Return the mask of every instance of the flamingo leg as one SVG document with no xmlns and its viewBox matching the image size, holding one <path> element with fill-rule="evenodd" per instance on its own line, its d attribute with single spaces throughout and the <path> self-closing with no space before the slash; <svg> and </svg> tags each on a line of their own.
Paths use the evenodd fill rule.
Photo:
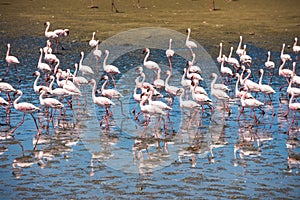
<svg viewBox="0 0 300 200">
<path fill-rule="evenodd" d="M 25 117 L 26 113 L 24 113 L 21 121 L 14 129 L 10 131 L 10 134 L 13 134 L 17 128 L 19 128 L 24 122 Z"/>
<path fill-rule="evenodd" d="M 36 126 L 38 133 L 38 135 L 40 135 L 40 131 L 38 126 L 37 123 L 36 119 L 35 118 L 31 112 L 30 114 L 32 117 Z"/>
<path fill-rule="evenodd" d="M 17 67 L 18 66 L 14 65 L 16 72 L 16 73 L 18 80 L 19 84 L 21 81 L 20 77 L 18 73 Z"/>
</svg>

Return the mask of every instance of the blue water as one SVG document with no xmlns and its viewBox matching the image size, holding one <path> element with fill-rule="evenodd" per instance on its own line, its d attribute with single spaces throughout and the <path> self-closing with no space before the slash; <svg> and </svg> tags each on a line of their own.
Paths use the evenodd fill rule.
<svg viewBox="0 0 300 200">
<path fill-rule="evenodd" d="M 239 101 L 233 98 L 230 102 L 231 115 L 221 109 L 221 104 L 215 104 L 216 110 L 213 115 L 207 107 L 204 115 L 188 116 L 179 109 L 179 99 L 175 98 L 169 121 L 165 128 L 153 117 L 148 128 L 142 126 L 143 118 L 136 122 L 131 111 L 136 105 L 131 88 L 126 87 L 136 79 L 137 73 L 130 73 L 130 76 L 116 75 L 118 90 L 125 96 L 122 100 L 126 116 L 121 115 L 119 102 L 112 110 L 115 116 L 110 119 L 110 128 L 106 131 L 105 124 L 100 127 L 98 121 L 105 114 L 105 110 L 89 103 L 83 112 L 82 106 L 83 98 L 73 101 L 73 110 L 68 110 L 65 121 L 56 111 L 54 123 L 46 129 L 46 116 L 43 111 L 33 115 L 40 120 L 39 126 L 42 132 L 38 141 L 35 140 L 37 131 L 30 115 L 26 115 L 25 123 L 15 131 L 13 138 L 2 138 L 0 142 L 1 152 L 0 158 L 1 198 L 5 199 L 18 198 L 62 198 L 67 199 L 94 198 L 194 198 L 217 199 L 231 198 L 246 199 L 252 198 L 267 199 L 296 199 L 300 198 L 299 165 L 299 133 L 300 129 L 298 112 L 292 124 L 293 112 L 285 119 L 282 115 L 286 112 L 288 98 L 286 94 L 286 86 L 280 91 L 280 86 L 287 83 L 282 77 L 278 77 L 279 52 L 272 52 L 271 58 L 277 65 L 272 85 L 277 93 L 272 98 L 273 106 L 264 106 L 265 115 L 257 111 L 259 122 L 255 123 L 247 108 L 238 122 L 239 108 Z M 17 68 L 23 80 L 19 85 L 12 69 L 8 77 L 4 77 L 4 81 L 11 83 L 15 88 L 22 90 L 24 94 L 21 101 L 28 101 L 39 106 L 38 94 L 34 94 L 32 86 L 34 78 L 31 74 L 35 71 L 39 55 L 39 47 L 44 46 L 44 38 L 35 38 L 25 37 L 13 41 L 1 40 L 1 54 L 6 55 L 6 43 L 10 42 L 12 46 L 12 54 L 17 55 L 21 63 Z M 71 68 L 72 73 L 74 63 L 80 60 L 80 50 L 91 51 L 86 44 L 66 43 L 66 50 L 57 55 L 61 60 L 62 69 Z M 128 53 L 112 62 L 121 69 L 122 75 L 142 64 L 144 56 L 141 49 Z M 254 61 L 251 68 L 253 72 L 252 80 L 258 82 L 259 77 L 258 69 L 262 67 L 268 51 L 248 44 L 247 48 Z M 10 128 L 5 123 L 5 109 L 1 108 L 1 136 L 4 137 L 22 118 L 22 113 L 11 108 Z M 180 86 L 180 79 L 186 60 L 178 55 L 173 58 L 174 71 L 169 84 Z M 153 50 L 150 58 L 165 66 L 164 71 L 169 67 L 162 50 Z M 0 74 L 3 79 L 6 67 L 5 59 L 1 59 L 0 63 L 2 67 Z M 88 102 L 91 102 L 90 87 L 86 88 Z M 26 158 L 28 166 L 16 166 L 15 164 L 23 162 Z M 230 88 L 234 91 L 235 79 L 230 84 Z M 265 85 L 271 76 L 266 72 Z M 103 83 L 100 74 L 98 88 Z M 203 85 L 207 90 L 210 86 L 204 82 Z M 263 102 L 263 95 L 257 96 Z M 219 49 L 214 49 L 215 55 Z M 19 48 L 22 43 L 24 48 Z M 167 76 L 162 74 L 163 79 Z"/>
</svg>

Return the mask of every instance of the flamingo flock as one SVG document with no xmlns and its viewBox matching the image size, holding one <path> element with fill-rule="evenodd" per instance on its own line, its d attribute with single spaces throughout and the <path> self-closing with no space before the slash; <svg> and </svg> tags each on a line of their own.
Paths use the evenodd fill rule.
<svg viewBox="0 0 300 200">
<path fill-rule="evenodd" d="M 137 67 L 138 75 L 134 77 L 135 85 L 133 92 L 133 97 L 137 104 L 131 112 L 137 122 L 143 121 L 139 116 L 143 116 L 145 126 L 149 125 L 153 117 L 158 117 L 159 121 L 165 121 L 164 129 L 168 128 L 167 124 L 170 120 L 170 114 L 176 105 L 174 101 L 179 101 L 179 106 L 184 114 L 187 109 L 196 116 L 199 112 L 209 115 L 219 109 L 223 110 L 229 115 L 233 115 L 231 107 L 232 101 L 239 106 L 238 121 L 248 108 L 251 112 L 249 117 L 254 119 L 255 124 L 259 124 L 259 118 L 265 114 L 265 107 L 272 106 L 273 96 L 276 92 L 272 87 L 271 77 L 269 83 L 265 84 L 265 71 L 273 70 L 272 76 L 274 76 L 275 62 L 271 61 L 271 51 L 266 51 L 267 59 L 260 70 L 259 82 L 253 79 L 252 57 L 246 52 L 246 44 L 242 45 L 244 39 L 240 36 L 239 44 L 235 52 L 239 59 L 234 56 L 234 50 L 231 46 L 229 56 L 224 55 L 224 45 L 220 43 L 219 55 L 216 60 L 219 65 L 220 76 L 216 73 L 211 73 L 211 87 L 205 88 L 202 83 L 206 81 L 201 75 L 203 69 L 195 64 L 195 50 L 199 47 L 191 38 L 191 29 L 188 27 L 185 43 L 186 50 L 194 60 L 186 61 L 186 65 L 182 67 L 181 85 L 175 85 L 173 73 L 174 69 L 172 57 L 176 55 L 176 51 L 172 47 L 172 43 L 177 42 L 170 38 L 165 50 L 165 57 L 169 64 L 169 69 L 165 71 L 151 55 L 151 49 L 145 46 L 143 60 L 140 61 L 141 66 Z M 58 38 L 68 36 L 69 29 L 58 29 L 50 32 L 50 22 L 46 22 L 45 36 L 47 40 L 45 47 L 40 47 L 37 67 L 32 75 L 36 77 L 32 85 L 32 90 L 40 101 L 40 106 L 27 102 L 18 103 L 23 93 L 22 89 L 16 89 L 7 82 L 0 82 L 0 91 L 7 96 L 0 99 L 1 106 L 6 109 L 6 123 L 10 126 L 10 108 L 12 103 L 15 110 L 23 113 L 22 121 L 10 131 L 12 135 L 23 123 L 25 115 L 30 113 L 35 123 L 39 135 L 41 131 L 34 115 L 37 112 L 49 112 L 47 127 L 57 117 L 56 110 L 60 111 L 60 116 L 64 116 L 67 109 L 72 109 L 72 100 L 87 94 L 81 92 L 81 88 L 87 85 L 92 85 L 92 97 L 94 104 L 105 109 L 105 113 L 99 124 L 106 123 L 105 128 L 109 129 L 110 120 L 114 115 L 110 108 L 116 105 L 116 101 L 120 102 L 122 114 L 126 117 L 122 107 L 122 94 L 117 88 L 116 77 L 123 72 L 118 67 L 112 64 L 106 64 L 110 53 L 108 49 L 100 50 L 98 45 L 100 41 L 95 39 L 95 32 L 93 32 L 89 45 L 93 48 L 92 55 L 97 61 L 104 75 L 100 76 L 104 81 L 101 88 L 97 89 L 97 80 L 90 77 L 97 72 L 90 66 L 83 64 L 84 52 L 80 52 L 81 58 L 72 68 L 63 70 L 60 65 L 60 60 L 56 55 L 52 54 L 51 39 L 56 41 L 56 53 L 58 49 Z M 299 78 L 296 72 L 299 48 L 296 36 L 292 51 L 296 56 L 296 61 L 291 60 L 293 56 L 285 52 L 285 44 L 282 45 L 280 57 L 281 62 L 278 69 L 279 78 L 284 78 L 288 84 L 287 90 L 284 94 L 289 100 L 286 113 L 281 116 L 285 117 L 289 115 L 290 110 L 294 112 L 293 123 L 297 111 L 300 111 L 300 106 L 296 99 L 300 97 Z M 16 66 L 21 62 L 14 56 L 10 55 L 11 44 L 7 44 L 6 61 L 8 65 L 7 74 L 10 66 Z M 146 83 L 146 78 L 153 77 L 148 72 L 156 73 L 155 79 Z M 235 88 L 231 88 L 231 82 L 236 78 Z M 293 63 L 293 70 L 288 68 L 288 63 Z M 12 93 L 19 96 L 15 99 L 10 98 Z M 256 110 L 261 110 L 261 116 L 257 117 Z M 16 71 L 18 82 L 22 80 Z M 104 58 L 101 66 L 100 64 L 102 55 Z M 161 75 L 167 75 L 164 80 Z M 79 71 L 83 76 L 78 76 Z M 264 96 L 263 100 L 258 96 Z M 136 113 L 137 105 L 139 112 Z M 148 70 L 147 75 L 144 69 Z M 100 92 L 100 96 L 95 95 Z"/>
</svg>

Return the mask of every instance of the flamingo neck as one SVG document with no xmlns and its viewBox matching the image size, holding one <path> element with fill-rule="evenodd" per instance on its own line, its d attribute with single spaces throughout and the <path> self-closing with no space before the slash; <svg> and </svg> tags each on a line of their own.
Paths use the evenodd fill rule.
<svg viewBox="0 0 300 200">
<path fill-rule="evenodd" d="M 294 94 L 292 94 L 289 102 L 289 106 L 292 104 L 294 96 Z"/>
<path fill-rule="evenodd" d="M 39 97 L 40 103 L 42 105 L 44 105 L 44 101 L 43 96 L 45 92 L 43 91 L 42 91 Z"/>
<path fill-rule="evenodd" d="M 233 50 L 232 46 L 230 52 L 230 53 L 228 57 L 229 58 L 231 58 Z"/>
<path fill-rule="evenodd" d="M 52 91 L 52 89 L 54 82 L 54 78 L 53 78 L 50 83 L 49 86 L 50 91 Z"/>
<path fill-rule="evenodd" d="M 50 23 L 48 23 L 46 29 L 45 28 L 45 33 L 46 35 L 48 31 L 50 26 Z"/>
<path fill-rule="evenodd" d="M 75 78 L 77 74 L 78 68 L 77 64 L 76 66 L 75 64 L 75 70 L 73 74 L 73 78 Z"/>
<path fill-rule="evenodd" d="M 188 29 L 188 34 L 187 35 L 186 42 L 188 42 L 190 37 L 190 29 Z"/>
<path fill-rule="evenodd" d="M 144 65 L 146 63 L 148 58 L 150 54 L 150 50 L 147 50 L 147 53 L 145 57 L 144 58 Z"/>
<path fill-rule="evenodd" d="M 238 88 L 238 84 L 240 80 L 240 75 L 238 75 L 238 76 L 235 87 L 235 92 L 237 96 L 239 92 Z"/>
<path fill-rule="evenodd" d="M 171 73 L 169 73 L 166 79 L 165 84 L 166 87 L 169 87 L 169 84 L 168 83 L 171 76 Z"/>
<path fill-rule="evenodd" d="M 19 96 L 15 99 L 13 105 L 14 103 L 14 107 L 16 107 L 16 105 L 17 105 L 19 100 L 22 96 L 23 92 L 22 94 L 22 91 L 18 92 L 19 94 Z"/>
<path fill-rule="evenodd" d="M 60 62 L 61 61 L 57 60 L 57 63 L 54 69 L 54 73 L 58 73 L 57 72 Z"/>
<path fill-rule="evenodd" d="M 105 87 L 108 81 L 108 79 L 106 79 L 104 83 L 103 82 L 101 89 L 103 94 L 103 91 L 105 91 Z"/>
<path fill-rule="evenodd" d="M 40 74 L 38 74 L 34 82 L 34 87 L 37 87 L 37 83 L 40 77 Z"/>
<path fill-rule="evenodd" d="M 95 97 L 96 89 L 96 81 L 93 81 L 92 95 L 92 98 L 95 103 L 95 101 L 96 95 Z"/>
<path fill-rule="evenodd" d="M 217 76 L 215 76 L 211 83 L 211 90 L 213 90 L 215 84 L 217 79 Z"/>
<path fill-rule="evenodd" d="M 219 57 L 222 58 L 222 43 L 220 43 L 220 44 Z"/>
<path fill-rule="evenodd" d="M 171 51 L 172 45 L 172 39 L 170 39 L 169 44 L 169 48 Z"/>
<path fill-rule="evenodd" d="M 157 80 L 160 79 L 161 75 L 160 77 L 161 71 L 161 70 L 162 69 L 158 68 L 157 75 Z"/>
<path fill-rule="evenodd" d="M 267 62 L 271 61 L 270 60 L 270 52 L 268 52 L 268 55 Z"/>
<path fill-rule="evenodd" d="M 239 46 L 238 44 L 238 49 L 241 49 L 242 41 L 242 37 L 240 37 Z"/>
<path fill-rule="evenodd" d="M 283 44 L 281 52 L 281 55 L 283 55 L 284 51 L 285 45 Z"/>
<path fill-rule="evenodd" d="M 184 68 L 184 73 L 182 77 L 182 81 L 186 80 L 185 79 L 186 73 L 186 68 Z"/>
<path fill-rule="evenodd" d="M 7 58 L 9 56 L 10 50 L 10 46 L 8 45 L 6 56 Z"/>
<path fill-rule="evenodd" d="M 106 55 L 103 62 L 103 68 L 107 67 L 106 66 L 106 64 L 109 54 L 109 52 L 107 50 Z"/>
<path fill-rule="evenodd" d="M 79 64 L 79 68 L 81 68 L 84 56 L 83 52 L 81 55 L 81 58 Z"/>
<path fill-rule="evenodd" d="M 293 75 L 295 75 L 296 66 L 296 62 L 293 62 Z"/>
<path fill-rule="evenodd" d="M 40 63 L 38 64 L 42 63 L 42 51 L 44 50 L 40 49 L 40 55 L 38 63 Z"/>
</svg>

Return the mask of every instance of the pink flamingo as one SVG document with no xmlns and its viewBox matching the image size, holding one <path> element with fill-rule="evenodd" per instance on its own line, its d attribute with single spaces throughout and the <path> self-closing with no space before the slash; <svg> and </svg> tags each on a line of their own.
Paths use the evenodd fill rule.
<svg viewBox="0 0 300 200">
<path fill-rule="evenodd" d="M 256 121 L 257 117 L 256 119 L 256 114 L 254 109 L 256 108 L 261 109 L 261 107 L 265 104 L 259 101 L 254 98 L 246 99 L 246 94 L 248 93 L 244 93 L 244 94 L 240 100 L 242 105 L 242 110 L 240 112 L 238 119 L 239 121 L 241 113 L 244 111 L 244 108 L 251 108 L 250 116 L 251 118 L 251 114 L 254 110 L 254 118 Z M 262 112 L 264 113 L 263 109 Z M 247 89 L 248 91 L 248 88 Z"/>
<path fill-rule="evenodd" d="M 204 105 L 212 106 L 210 105 L 212 105 L 212 100 L 206 95 L 202 93 L 197 93 L 195 92 L 195 88 L 198 86 L 193 84 L 195 83 L 192 82 L 191 93 L 192 91 L 192 97 L 195 102 L 199 104 L 202 108 L 202 113 L 204 113 Z M 183 92 L 183 90 L 181 89 L 182 91 L 180 92 Z"/>
<path fill-rule="evenodd" d="M 50 88 L 46 86 L 37 85 L 38 81 L 40 77 L 40 72 L 38 71 L 36 71 L 32 74 L 36 76 L 36 78 L 33 85 L 33 90 L 34 88 L 35 93 L 40 94 L 41 89 L 42 89 L 48 92 L 49 94 L 50 92 Z"/>
<path fill-rule="evenodd" d="M 13 133 L 14 133 L 17 128 L 21 126 L 24 122 L 25 116 L 26 114 L 30 114 L 32 117 L 35 123 L 38 133 L 39 136 L 40 132 L 40 131 L 37 124 L 35 117 L 33 115 L 34 112 L 40 110 L 40 109 L 41 108 L 37 107 L 31 103 L 25 102 L 18 103 L 23 94 L 21 90 L 17 90 L 16 92 L 19 96 L 15 99 L 13 104 L 15 109 L 23 113 L 22 121 L 10 132 Z"/>
<path fill-rule="evenodd" d="M 85 85 L 88 84 L 88 81 L 85 77 L 81 76 L 77 76 L 78 69 L 78 65 L 76 62 L 74 66 L 75 67 L 75 71 L 72 78 L 73 82 L 74 83 L 79 86 L 81 85 Z"/>
<path fill-rule="evenodd" d="M 206 91 L 203 87 L 199 86 L 199 80 L 195 79 L 192 77 L 190 88 L 190 90 L 192 90 L 195 92 L 193 93 L 198 93 L 203 94 L 207 96 L 208 96 L 207 92 Z"/>
<path fill-rule="evenodd" d="M 247 64 L 248 66 L 249 68 L 250 66 L 250 65 L 252 62 L 252 56 L 251 58 L 248 54 L 247 56 L 246 49 L 246 43 L 244 46 L 243 53 L 240 57 L 240 62 L 243 64 Z"/>
<path fill-rule="evenodd" d="M 241 85 L 245 86 L 247 88 L 251 91 L 256 93 L 257 94 L 260 90 L 259 84 L 256 83 L 251 80 L 249 80 L 249 78 L 251 75 L 251 70 L 249 69 L 245 70 L 249 73 L 248 74 L 243 80 L 240 76 L 241 84 Z M 244 72 L 244 69 L 243 70 Z"/>
<path fill-rule="evenodd" d="M 97 61 L 99 61 L 102 56 L 102 52 L 99 48 L 98 50 L 99 46 L 99 40 L 97 40 L 97 44 L 94 51 L 93 50 L 93 55 L 94 55 Z"/>
<path fill-rule="evenodd" d="M 173 51 L 172 48 L 172 40 L 170 37 L 169 44 L 169 48 L 165 51 L 167 52 L 165 52 L 169 62 L 170 70 L 172 70 L 172 61 L 171 60 L 175 53 L 174 49 Z"/>
<path fill-rule="evenodd" d="M 202 72 L 199 66 L 194 65 L 195 63 L 195 57 L 196 59 L 195 53 L 192 54 L 193 60 L 192 58 L 191 65 L 189 71 L 189 72 L 194 73 L 201 73 Z"/>
<path fill-rule="evenodd" d="M 221 90 L 228 92 L 231 90 L 224 84 L 217 84 L 216 81 L 218 77 L 216 73 L 212 73 L 211 76 L 213 79 L 214 80 L 210 83 L 212 84 L 214 89 Z"/>
<path fill-rule="evenodd" d="M 228 102 L 230 98 L 226 92 L 222 89 L 218 89 L 218 87 L 216 87 L 216 83 L 215 83 L 217 78 L 217 74 L 213 73 L 212 72 L 211 77 L 213 77 L 214 78 L 212 82 L 211 83 L 211 95 L 217 99 L 217 100 L 221 100 L 223 104 L 223 106 L 229 113 L 231 112 L 228 104 L 230 103 Z M 225 102 L 225 101 L 227 101 L 226 105 Z"/>
<path fill-rule="evenodd" d="M 113 82 L 115 88 L 116 88 L 116 84 L 114 79 L 113 76 L 117 74 L 120 74 L 121 73 L 117 67 L 113 65 L 109 64 L 108 66 L 106 63 L 109 55 L 109 51 L 107 50 L 105 50 L 106 57 L 104 59 L 103 64 L 103 68 L 106 73 L 110 76 Z"/>
<path fill-rule="evenodd" d="M 275 67 L 275 63 L 274 62 L 270 60 L 271 53 L 272 52 L 268 51 L 268 55 L 267 60 L 265 63 L 266 68 L 269 69 L 274 69 Z"/>
<path fill-rule="evenodd" d="M 161 79 L 161 68 L 158 68 L 157 73 L 156 79 L 155 79 L 153 83 L 154 87 L 158 88 L 156 89 L 160 89 L 164 88 L 165 85 L 164 80 Z"/>
<path fill-rule="evenodd" d="M 18 78 L 18 82 L 22 81 L 21 80 L 19 75 L 18 74 L 17 66 L 16 65 L 20 63 L 17 57 L 10 55 L 10 45 L 8 42 L 7 46 L 6 61 L 8 65 L 8 67 L 6 71 L 6 76 L 9 71 L 10 66 L 13 65 L 14 65 L 14 66 L 16 70 L 16 74 Z"/>
<path fill-rule="evenodd" d="M 192 55 L 194 53 L 192 49 L 195 48 L 197 48 L 197 44 L 194 42 L 190 40 L 191 29 L 189 28 L 187 29 L 187 33 L 186 44 L 185 42 L 186 48 L 187 46 L 190 50 Z"/>
<path fill-rule="evenodd" d="M 49 39 L 46 41 L 46 45 L 43 49 L 43 52 L 46 54 L 52 54 L 52 47 L 51 49 L 52 44 L 50 40 Z"/>
<path fill-rule="evenodd" d="M 4 99 L 5 98 L 0 97 L 0 106 L 4 107 L 5 108 L 10 104 Z"/>
<path fill-rule="evenodd" d="M 289 95 L 293 95 L 291 94 L 293 93 L 295 97 L 300 97 L 300 88 L 296 87 L 292 87 L 291 84 L 292 86 L 292 81 L 290 81 L 287 89 L 287 92 Z"/>
<path fill-rule="evenodd" d="M 96 90 L 96 81 L 93 79 L 92 78 L 89 82 L 93 85 L 92 94 L 92 98 L 94 103 L 99 106 L 104 107 L 106 110 L 106 114 L 100 122 L 100 126 L 101 125 L 103 120 L 107 121 L 106 122 L 106 127 L 107 129 L 109 128 L 108 117 L 113 114 L 112 113 L 109 109 L 110 109 L 110 107 L 115 105 L 109 98 L 105 97 L 102 96 L 98 97 L 95 96 Z"/>
<path fill-rule="evenodd" d="M 297 44 L 298 39 L 299 38 L 295 37 L 293 47 L 293 52 L 298 53 L 300 52 L 300 46 L 298 45 Z"/>
<path fill-rule="evenodd" d="M 288 61 L 292 60 L 290 55 L 288 54 L 284 54 L 285 44 L 286 43 L 283 43 L 280 57 L 282 61 L 282 62 L 287 61 Z"/>
<path fill-rule="evenodd" d="M 223 46 L 221 42 L 219 45 L 220 47 L 219 52 L 219 56 L 217 58 L 217 62 L 220 63 L 224 61 L 226 61 L 227 57 L 224 55 L 222 55 L 222 48 Z"/>
<path fill-rule="evenodd" d="M 200 74 L 194 72 L 190 72 L 192 71 L 191 69 L 193 65 L 191 61 L 188 61 L 187 63 L 188 67 L 187 72 L 187 78 L 192 79 L 192 77 L 195 79 L 202 81 L 203 79 Z"/>
<path fill-rule="evenodd" d="M 58 47 L 57 48 L 58 42 L 58 35 L 53 31 L 49 31 L 50 26 L 50 22 L 48 21 L 46 22 L 45 23 L 46 27 L 45 32 L 45 37 L 55 39 L 56 41 L 56 51 Z"/>
<path fill-rule="evenodd" d="M 262 84 L 262 82 L 264 71 L 265 70 L 261 69 L 259 71 L 261 74 L 259 81 L 259 84 L 260 90 L 264 95 L 264 104 L 266 104 L 266 95 L 268 95 L 272 106 L 271 94 L 275 94 L 276 93 L 274 89 L 269 85 Z"/>
<path fill-rule="evenodd" d="M 224 60 L 223 62 L 222 60 L 221 65 L 220 71 L 223 77 L 224 75 L 226 78 L 226 82 L 228 82 L 228 77 L 232 77 L 233 76 L 233 72 L 232 71 L 229 67 L 225 67 L 224 64 Z"/>
<path fill-rule="evenodd" d="M 179 88 L 178 87 L 169 85 L 168 83 L 171 76 L 171 71 L 169 70 L 167 70 L 166 74 L 168 75 L 165 82 L 165 88 L 166 92 L 170 94 L 172 96 L 180 96 L 180 95 L 183 91 Z"/>
<path fill-rule="evenodd" d="M 56 29 L 55 31 L 54 29 L 54 34 L 55 32 L 58 36 L 56 39 L 56 47 L 55 52 L 58 52 L 59 38 L 63 38 L 68 36 L 69 34 L 69 29 Z M 62 48 L 63 49 L 64 49 L 63 45 Z"/>
<path fill-rule="evenodd" d="M 187 69 L 185 68 L 184 67 L 184 71 L 181 81 L 181 85 L 184 87 L 190 87 L 192 82 L 191 80 L 185 78 L 186 76 Z"/>
<path fill-rule="evenodd" d="M 183 91 L 180 96 L 180 108 L 182 109 L 193 110 L 197 109 L 201 107 L 201 105 L 192 100 L 183 100 L 184 91 Z"/>
<path fill-rule="evenodd" d="M 85 52 L 81 51 L 81 58 L 79 64 L 79 71 L 80 71 L 84 74 L 94 74 L 94 73 L 91 67 L 87 66 L 88 65 L 83 65 L 84 53 Z"/>
<path fill-rule="evenodd" d="M 290 110 L 293 110 L 294 111 L 294 115 L 292 125 L 294 122 L 294 120 L 296 112 L 297 110 L 299 113 L 300 109 L 300 103 L 296 102 L 297 103 L 293 103 L 294 95 L 293 91 L 291 94 L 291 98 L 290 98 L 288 110 L 283 116 L 286 117 L 288 116 Z"/>
</svg>

